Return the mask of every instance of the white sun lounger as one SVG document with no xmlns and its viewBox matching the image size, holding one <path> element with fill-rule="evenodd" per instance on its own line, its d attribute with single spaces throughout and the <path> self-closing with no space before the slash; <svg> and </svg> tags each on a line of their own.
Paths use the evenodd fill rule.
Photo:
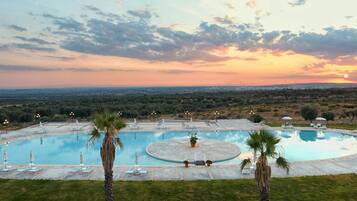
<svg viewBox="0 0 357 201">
<path fill-rule="evenodd" d="M 92 172 L 93 172 L 93 170 L 86 167 L 82 167 L 78 168 L 75 168 L 68 172 L 71 174 L 88 174 Z"/>
<path fill-rule="evenodd" d="M 129 170 L 125 172 L 128 173 L 126 174 L 138 176 L 139 175 L 144 175 L 148 173 L 148 171 L 144 170 Z"/>
<path fill-rule="evenodd" d="M 16 172 L 25 173 L 36 173 L 41 171 L 43 169 L 35 167 L 31 167 L 29 168 L 17 169 Z"/>
<path fill-rule="evenodd" d="M 87 168 L 80 168 L 78 172 L 76 173 L 84 174 L 88 174 L 92 172 L 92 170 Z"/>
<path fill-rule="evenodd" d="M 12 168 L 11 164 L 10 166 L 9 163 L 8 164 L 7 159 L 4 163 L 3 161 L 2 168 L 1 167 L 0 172 L 7 172 L 15 170 L 16 169 Z"/>
<path fill-rule="evenodd" d="M 129 125 L 129 129 L 136 130 L 134 129 L 139 129 L 141 128 L 137 125 L 139 124 L 134 123 L 136 124 Z"/>
<path fill-rule="evenodd" d="M 133 168 L 133 169 L 126 171 L 126 174 L 131 175 L 138 176 L 142 175 L 146 175 L 148 172 L 147 170 L 143 170 L 140 168 L 136 166 L 136 167 Z"/>
<path fill-rule="evenodd" d="M 34 163 L 32 163 L 26 168 L 19 169 L 15 170 L 18 172 L 27 173 L 36 173 L 41 171 L 42 169 L 37 167 Z"/>
<path fill-rule="evenodd" d="M 32 173 L 36 173 L 42 170 L 41 168 L 36 167 L 32 167 L 28 169 L 27 170 L 26 172 Z"/>
<path fill-rule="evenodd" d="M 17 169 L 15 169 L 10 166 L 5 167 L 7 168 L 2 168 L 1 167 L 0 172 L 8 172 L 16 170 Z"/>
<path fill-rule="evenodd" d="M 250 167 L 247 166 L 243 168 L 241 172 L 242 175 L 250 175 L 251 173 Z"/>
</svg>

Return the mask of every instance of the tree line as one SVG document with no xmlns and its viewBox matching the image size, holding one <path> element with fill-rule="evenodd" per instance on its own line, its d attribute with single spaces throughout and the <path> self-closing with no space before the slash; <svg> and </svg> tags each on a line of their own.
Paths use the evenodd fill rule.
<svg viewBox="0 0 357 201">
<path fill-rule="evenodd" d="M 272 105 L 311 103 L 317 104 L 328 103 L 334 103 L 338 104 L 349 103 L 351 108 L 347 108 L 343 115 L 353 120 L 357 115 L 357 88 L 346 88 L 344 89 L 317 89 L 295 90 L 268 90 L 246 91 L 203 92 L 185 93 L 145 94 L 81 94 L 59 95 L 55 93 L 48 93 L 19 95 L 13 94 L 9 97 L 0 95 L 0 122 L 7 118 L 12 122 L 22 123 L 36 121 L 35 114 L 40 114 L 42 121 L 66 121 L 69 117 L 69 113 L 73 112 L 77 118 L 88 120 L 92 119 L 93 114 L 106 111 L 113 112 L 121 112 L 123 118 L 153 118 L 152 111 L 155 111 L 156 116 L 165 115 L 169 115 L 179 118 L 185 118 L 184 111 L 190 111 L 191 113 L 204 112 L 228 108 L 259 105 L 261 104 Z M 308 120 L 315 116 L 316 108 L 301 108 L 301 113 L 305 113 L 304 118 Z M 330 120 L 335 119 L 335 114 L 325 112 L 322 116 Z"/>
</svg>

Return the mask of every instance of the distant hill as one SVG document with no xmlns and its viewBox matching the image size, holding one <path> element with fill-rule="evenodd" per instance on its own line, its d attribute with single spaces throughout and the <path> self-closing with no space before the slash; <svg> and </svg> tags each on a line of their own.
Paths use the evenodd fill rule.
<svg viewBox="0 0 357 201">
<path fill-rule="evenodd" d="M 308 83 L 304 84 L 282 84 L 278 85 L 258 86 L 213 86 L 191 87 L 109 87 L 87 88 L 65 88 L 31 89 L 0 89 L 0 97 L 23 96 L 39 95 L 43 94 L 56 96 L 57 95 L 86 95 L 116 94 L 119 95 L 122 94 L 154 94 L 177 93 L 207 92 L 234 91 L 240 91 L 263 90 L 272 90 L 291 89 L 295 90 L 302 89 L 317 89 L 340 88 L 353 88 L 357 87 L 357 84 L 349 83 L 343 83 L 339 84 L 335 83 Z"/>
</svg>

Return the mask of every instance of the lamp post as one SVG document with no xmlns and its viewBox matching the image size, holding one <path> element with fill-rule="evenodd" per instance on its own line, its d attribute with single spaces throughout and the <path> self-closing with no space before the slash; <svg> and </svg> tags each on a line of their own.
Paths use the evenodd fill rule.
<svg viewBox="0 0 357 201">
<path fill-rule="evenodd" d="M 72 131 L 74 132 L 75 131 L 74 120 L 75 116 L 74 112 L 70 112 L 69 115 L 70 118 L 72 123 Z"/>
<path fill-rule="evenodd" d="M 74 120 L 75 116 L 74 112 L 70 112 L 69 114 L 71 120 L 72 118 L 72 122 Z"/>
<path fill-rule="evenodd" d="M 5 129 L 5 134 L 7 134 L 7 126 L 8 126 L 10 122 L 6 119 L 5 119 L 3 123 L 3 125 Z"/>
<path fill-rule="evenodd" d="M 40 117 L 41 119 L 41 115 L 38 113 L 34 115 L 35 122 L 39 121 L 39 124 L 41 124 Z"/>
<path fill-rule="evenodd" d="M 218 111 L 216 111 L 214 112 L 215 120 L 217 123 L 217 119 L 220 114 Z"/>
<path fill-rule="evenodd" d="M 188 111 L 187 111 L 184 113 L 185 115 L 188 122 L 190 118 L 190 116 L 193 114 Z"/>
<path fill-rule="evenodd" d="M 150 115 L 150 117 L 151 115 L 154 121 L 155 119 L 155 117 L 157 114 L 155 110 L 153 110 Z"/>
</svg>

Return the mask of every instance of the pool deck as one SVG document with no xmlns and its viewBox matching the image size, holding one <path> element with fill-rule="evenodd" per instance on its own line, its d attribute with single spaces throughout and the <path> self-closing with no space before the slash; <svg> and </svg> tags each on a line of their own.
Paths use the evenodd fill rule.
<svg viewBox="0 0 357 201">
<path fill-rule="evenodd" d="M 147 175 L 135 176 L 126 174 L 126 171 L 131 169 L 131 166 L 115 166 L 114 171 L 114 180 L 201 180 L 224 179 L 238 179 L 253 178 L 253 174 L 247 175 L 241 175 L 239 168 L 239 164 L 235 165 L 217 165 L 213 164 L 211 167 L 191 166 L 185 169 L 183 165 L 154 167 L 150 166 L 142 166 L 141 168 L 148 171 Z M 38 165 L 37 167 L 42 170 L 36 173 L 20 172 L 17 169 L 23 169 L 27 167 L 22 165 L 12 165 L 13 169 L 7 172 L 0 172 L 0 178 L 7 179 L 40 179 L 63 180 L 104 180 L 103 171 L 102 166 L 87 166 L 88 172 L 79 172 L 79 165 Z M 350 173 L 357 173 L 357 154 L 354 155 L 324 160 L 292 162 L 289 176 L 284 171 L 276 167 L 275 164 L 271 164 L 273 177 L 286 177 L 303 176 L 328 175 Z M 268 129 L 272 128 L 259 124 L 255 124 L 243 119 L 236 120 L 201 121 L 186 122 L 178 121 L 165 121 L 165 128 L 158 122 L 139 123 L 135 124 L 131 123 L 123 130 L 129 132 L 169 130 L 255 130 L 263 128 Z M 78 132 L 83 133 L 91 131 L 91 123 L 85 123 L 74 124 L 70 123 L 49 123 L 42 126 L 44 127 L 34 126 L 15 131 L 12 131 L 7 134 L 0 135 L 0 144 L 15 140 L 51 135 L 73 134 Z M 342 132 L 349 135 L 356 135 L 348 131 L 336 129 L 329 129 L 327 130 Z M 297 130 L 314 129 L 300 127 Z M 4 166 L 0 163 L 0 169 Z"/>
</svg>

